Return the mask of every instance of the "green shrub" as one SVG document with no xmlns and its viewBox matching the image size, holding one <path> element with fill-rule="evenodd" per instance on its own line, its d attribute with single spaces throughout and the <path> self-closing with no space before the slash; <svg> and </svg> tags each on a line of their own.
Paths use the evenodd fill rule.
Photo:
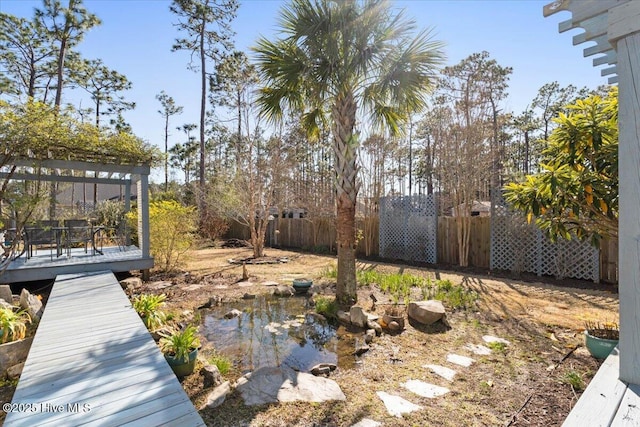
<svg viewBox="0 0 640 427">
<path fill-rule="evenodd" d="M 167 316 L 160 309 L 165 303 L 166 295 L 142 294 L 137 296 L 133 299 L 132 304 L 134 309 L 142 319 L 146 327 L 150 330 L 154 330 L 165 323 Z"/>
<path fill-rule="evenodd" d="M 329 319 L 333 319 L 337 318 L 338 306 L 335 298 L 322 296 L 316 296 L 315 299 L 315 308 L 316 312 L 324 316 Z"/>
<path fill-rule="evenodd" d="M 333 279 L 337 279 L 337 267 L 335 263 L 332 263 L 332 264 L 328 266 L 323 269 L 322 276 L 328 278 Z"/>
<path fill-rule="evenodd" d="M 223 375 L 226 375 L 230 370 L 232 366 L 231 360 L 227 357 L 223 355 L 219 354 L 215 354 L 208 359 L 209 364 L 214 365 L 218 368 L 219 372 Z"/>
<path fill-rule="evenodd" d="M 193 245 L 195 238 L 194 234 L 197 229 L 197 221 L 195 208 L 184 206 L 173 200 L 164 200 L 166 201 L 152 202 L 149 206 L 150 230 L 150 252 L 155 259 L 155 263 L 160 271 L 174 271 L 180 264 L 180 257 L 186 253 Z M 131 227 L 137 227 L 137 212 L 132 211 L 126 215 Z"/>
<path fill-rule="evenodd" d="M 32 321 L 29 315 L 25 310 L 15 311 L 13 309 L 6 307 L 8 308 L 0 308 L 0 327 L 2 330 L 2 343 L 5 343 L 18 340 L 25 338 L 26 332 L 26 325 Z"/>
<path fill-rule="evenodd" d="M 583 390 L 585 387 L 585 383 L 582 374 L 574 370 L 571 370 L 564 373 L 562 377 L 560 378 L 560 382 L 571 386 L 574 390 L 579 391 Z"/>
<path fill-rule="evenodd" d="M 357 273 L 357 283 L 362 286 L 372 285 L 380 283 L 381 274 L 375 271 L 371 270 L 358 270 Z"/>
<path fill-rule="evenodd" d="M 453 309 L 467 309 L 474 305 L 478 297 L 477 293 L 472 290 L 467 289 L 460 285 L 454 285 L 450 280 L 438 280 L 432 290 L 431 298 L 442 301 Z"/>
</svg>

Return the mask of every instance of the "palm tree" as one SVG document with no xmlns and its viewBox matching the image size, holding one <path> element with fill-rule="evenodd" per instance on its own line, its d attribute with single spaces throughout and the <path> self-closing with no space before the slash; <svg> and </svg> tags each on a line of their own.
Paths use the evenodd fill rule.
<svg viewBox="0 0 640 427">
<path fill-rule="evenodd" d="M 311 137 L 318 137 L 322 125 L 329 124 L 332 130 L 336 180 L 338 269 L 336 296 L 339 302 L 348 305 L 356 302 L 355 248 L 356 244 L 355 211 L 359 184 L 357 180 L 358 167 L 356 159 L 359 131 L 356 125 L 359 110 L 368 116 L 363 123 L 385 127 L 393 134 L 398 133 L 409 112 L 419 110 L 425 106 L 425 96 L 435 79 L 436 67 L 444 61 L 441 42 L 433 41 L 429 31 L 424 31 L 412 38 L 415 22 L 405 18 L 402 12 L 394 13 L 386 0 L 293 0 L 280 11 L 279 26 L 285 37 L 272 42 L 262 37 L 254 49 L 257 54 L 258 66 L 265 85 L 260 91 L 257 102 L 262 114 L 273 121 L 280 120 L 286 110 L 302 112 L 303 126 Z"/>
</svg>

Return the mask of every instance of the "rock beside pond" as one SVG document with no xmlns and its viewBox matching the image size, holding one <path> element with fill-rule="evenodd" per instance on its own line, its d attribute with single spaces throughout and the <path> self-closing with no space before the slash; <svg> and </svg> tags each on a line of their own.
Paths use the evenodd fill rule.
<svg viewBox="0 0 640 427">
<path fill-rule="evenodd" d="M 289 297 L 294 295 L 295 294 L 295 290 L 292 286 L 288 286 L 280 285 L 275 288 L 273 292 L 273 295 L 279 297 Z"/>
<path fill-rule="evenodd" d="M 5 300 L 1 298 L 0 299 L 0 308 L 2 308 L 13 309 L 13 305 Z"/>
<path fill-rule="evenodd" d="M 25 289 L 23 289 L 20 295 L 20 307 L 26 310 L 29 315 L 34 322 L 38 322 L 42 314 L 43 308 L 42 302 L 40 300 L 37 296 L 31 294 Z"/>
<path fill-rule="evenodd" d="M 257 298 L 255 294 L 245 293 L 242 298 L 246 300 L 253 299 Z"/>
<path fill-rule="evenodd" d="M 368 318 L 366 313 L 362 307 L 356 306 L 352 306 L 349 313 L 350 317 L 350 323 L 361 328 L 365 328 L 367 324 Z"/>
<path fill-rule="evenodd" d="M 335 370 L 338 367 L 334 364 L 330 363 L 321 363 L 316 365 L 310 369 L 310 373 L 315 376 L 323 375 L 327 375 L 328 376 L 330 372 Z"/>
<path fill-rule="evenodd" d="M 344 311 L 338 311 L 337 314 L 336 314 L 339 321 L 345 324 L 350 324 L 350 313 L 348 313 Z"/>
<path fill-rule="evenodd" d="M 263 367 L 239 379 L 236 388 L 241 394 L 246 405 L 260 405 L 269 403 L 301 401 L 312 402 L 320 402 L 338 400 L 345 401 L 346 397 L 336 382 L 328 378 L 318 377 L 308 373 L 297 372 L 273 367 Z"/>
<path fill-rule="evenodd" d="M 221 405 L 225 401 L 226 397 L 231 391 L 230 381 L 226 381 L 218 386 L 208 395 L 207 400 L 201 409 L 208 408 L 214 408 Z"/>
<path fill-rule="evenodd" d="M 379 336 L 382 334 L 382 326 L 376 321 L 369 320 L 367 323 L 367 328 L 372 329 L 374 330 L 376 335 Z"/>
<path fill-rule="evenodd" d="M 417 322 L 426 325 L 430 325 L 441 319 L 445 316 L 445 309 L 441 301 L 434 300 L 430 300 L 426 301 L 410 302 L 408 309 L 408 316 Z"/>
<path fill-rule="evenodd" d="M 365 342 L 361 342 L 363 343 L 356 344 L 356 348 L 354 352 L 354 355 L 359 356 L 369 351 L 370 349 L 369 345 Z"/>
<path fill-rule="evenodd" d="M 13 298 L 11 289 L 9 285 L 0 285 L 0 299 L 1 299 L 10 304 L 13 302 Z"/>
<path fill-rule="evenodd" d="M 206 365 L 199 371 L 203 377 L 204 383 L 205 388 L 217 386 L 223 383 L 223 378 L 217 366 L 213 365 Z"/>
<path fill-rule="evenodd" d="M 373 329 L 368 329 L 365 334 L 364 339 L 366 344 L 370 344 L 373 340 L 376 335 L 376 331 Z"/>
<path fill-rule="evenodd" d="M 224 316 L 225 319 L 229 319 L 241 316 L 242 315 L 242 311 L 235 309 L 230 310 L 232 311 L 227 312 Z"/>
</svg>

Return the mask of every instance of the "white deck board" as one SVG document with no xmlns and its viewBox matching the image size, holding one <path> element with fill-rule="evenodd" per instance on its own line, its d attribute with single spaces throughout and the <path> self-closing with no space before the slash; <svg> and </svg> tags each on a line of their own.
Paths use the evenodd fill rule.
<svg viewBox="0 0 640 427">
<path fill-rule="evenodd" d="M 563 423 L 563 427 L 581 427 L 588 426 L 593 427 L 606 426 L 610 426 L 616 416 L 620 406 L 620 403 L 628 388 L 627 384 L 618 379 L 619 373 L 619 349 L 616 347 L 602 365 L 585 390 L 580 398 Z M 639 418 L 635 418 L 636 424 Z"/>
<path fill-rule="evenodd" d="M 203 422 L 142 322 L 130 305 L 129 301 L 111 272 L 59 276 L 52 290 L 13 399 L 14 404 L 35 404 L 36 412 L 15 412 L 7 414 L 4 426 L 55 426 L 98 425 L 102 426 L 149 425 L 204 426 Z M 62 405 L 63 411 L 54 411 L 55 405 Z M 74 407 L 67 406 L 77 404 L 78 411 L 73 411 Z"/>
<path fill-rule="evenodd" d="M 637 426 L 640 422 L 640 385 L 630 385 L 627 389 L 622 399 L 615 417 L 611 425 L 614 427 L 632 427 Z"/>
<path fill-rule="evenodd" d="M 48 280 L 53 279 L 60 275 L 70 275 L 88 272 L 110 271 L 119 272 L 149 269 L 153 267 L 153 258 L 144 257 L 142 251 L 134 246 L 129 246 L 124 250 L 114 247 L 103 247 L 103 254 L 93 254 L 91 250 L 85 254 L 83 248 L 72 248 L 70 258 L 65 255 L 56 258 L 54 251 L 52 256 L 49 250 L 38 251 L 32 258 L 27 259 L 25 254 L 10 263 L 2 276 L 4 282 L 9 283 L 39 280 Z"/>
</svg>

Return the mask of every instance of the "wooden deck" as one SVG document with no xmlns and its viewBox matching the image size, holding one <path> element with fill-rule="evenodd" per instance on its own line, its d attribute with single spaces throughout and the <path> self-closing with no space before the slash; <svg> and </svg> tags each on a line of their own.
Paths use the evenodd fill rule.
<svg viewBox="0 0 640 427">
<path fill-rule="evenodd" d="M 631 427 L 640 425 L 640 385 L 631 385 L 619 380 L 619 351 L 617 347 L 602 365 L 564 422 L 562 427 L 582 427 L 587 426 L 591 427 L 610 426 L 620 427 L 625 426 Z"/>
<path fill-rule="evenodd" d="M 89 272 L 107 271 L 119 272 L 149 269 L 153 267 L 153 258 L 143 258 L 142 251 L 135 246 L 129 246 L 124 251 L 115 246 L 102 248 L 103 254 L 92 254 L 91 248 L 86 254 L 83 248 L 75 248 L 71 250 L 70 257 L 65 255 L 57 257 L 54 249 L 45 248 L 40 250 L 32 257 L 28 259 L 25 254 L 11 262 L 5 272 L 0 275 L 0 283 L 13 283 L 40 280 L 52 280 L 59 275 Z"/>
<path fill-rule="evenodd" d="M 106 426 L 158 426 L 204 426 L 203 422 L 114 276 L 111 272 L 59 276 L 55 282 L 11 404 L 22 411 L 8 413 L 4 426 L 67 426 L 84 424 Z"/>
</svg>

